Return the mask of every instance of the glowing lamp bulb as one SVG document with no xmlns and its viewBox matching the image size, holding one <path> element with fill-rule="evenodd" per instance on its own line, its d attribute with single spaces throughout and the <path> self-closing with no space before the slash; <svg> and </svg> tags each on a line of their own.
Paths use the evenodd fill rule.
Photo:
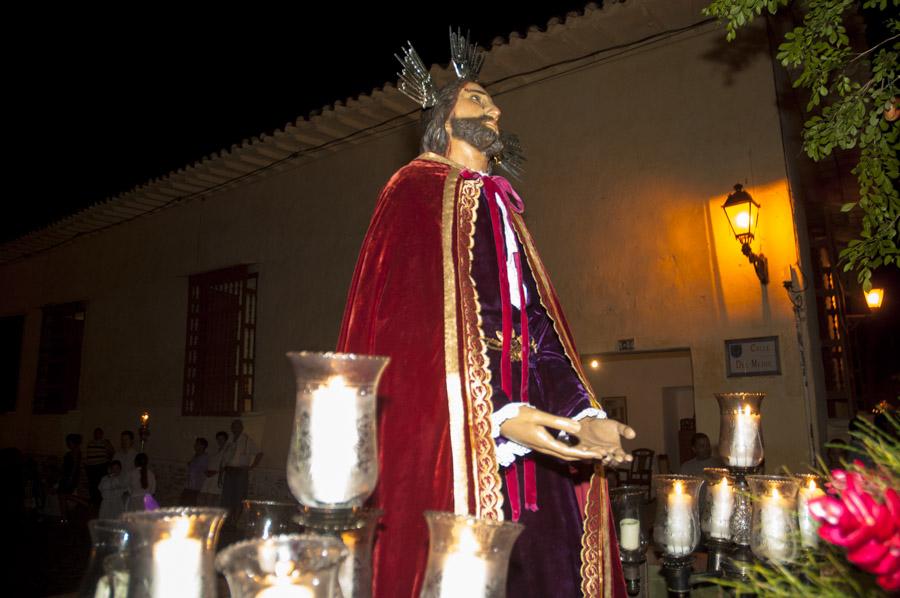
<svg viewBox="0 0 900 598">
<path fill-rule="evenodd" d="M 871 309 L 879 309 L 882 304 L 884 296 L 884 289 L 880 288 L 872 288 L 869 292 L 865 293 L 865 297 L 867 305 Z"/>
</svg>

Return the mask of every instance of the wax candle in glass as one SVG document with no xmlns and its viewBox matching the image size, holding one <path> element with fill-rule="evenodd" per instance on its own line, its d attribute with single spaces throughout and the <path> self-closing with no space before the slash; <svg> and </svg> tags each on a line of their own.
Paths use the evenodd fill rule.
<svg viewBox="0 0 900 598">
<path fill-rule="evenodd" d="M 220 530 L 226 514 L 225 509 L 209 508 L 182 508 L 176 507 L 151 511 L 126 512 L 121 516 L 135 535 L 129 549 L 129 597 L 134 598 L 169 598 L 174 595 L 183 598 L 214 598 L 216 581 L 213 563 L 214 552 Z"/>
<path fill-rule="evenodd" d="M 702 491 L 701 512 L 701 529 L 710 540 L 727 541 L 731 540 L 731 519 L 735 504 L 735 491 L 734 480 L 730 475 L 728 470 L 723 468 L 704 468 L 704 475 L 706 482 Z"/>
<path fill-rule="evenodd" d="M 716 394 L 720 409 L 720 427 L 719 452 L 727 466 L 738 468 L 753 468 L 760 464 L 764 456 L 761 427 L 760 404 L 766 394 L 762 393 L 737 392 Z"/>
<path fill-rule="evenodd" d="M 216 566 L 226 577 L 232 598 L 337 598 L 341 596 L 338 584 L 338 569 L 349 553 L 346 547 L 335 537 L 306 534 L 287 534 L 249 540 L 234 544 L 221 551 L 216 560 Z"/>
<path fill-rule="evenodd" d="M 654 529 L 654 541 L 667 557 L 684 557 L 690 555 L 696 548 L 700 540 L 699 509 L 699 491 L 703 480 L 699 477 L 679 475 L 655 475 L 654 479 L 657 505 Z"/>
<path fill-rule="evenodd" d="M 305 506 L 320 508 L 344 508 L 361 506 L 374 490 L 378 477 L 376 396 L 378 379 L 389 361 L 386 357 L 331 353 L 292 352 L 287 354 L 294 368 L 297 388 L 294 425 L 287 467 L 288 484 L 294 496 Z"/>
<path fill-rule="evenodd" d="M 641 527 L 640 507 L 646 490 L 637 486 L 621 486 L 610 490 L 610 500 L 615 521 L 620 552 L 624 556 L 632 556 L 625 553 L 640 552 L 646 543 Z"/>
<path fill-rule="evenodd" d="M 813 549 L 817 548 L 819 543 L 818 528 L 818 524 L 808 510 L 808 504 L 810 500 L 824 494 L 824 492 L 821 488 L 821 481 L 818 476 L 811 474 L 803 474 L 795 476 L 798 483 L 798 494 L 797 507 L 798 519 L 802 545 L 805 548 Z"/>
<path fill-rule="evenodd" d="M 751 527 L 751 551 L 759 558 L 781 563 L 788 563 L 794 560 L 797 550 L 797 505 L 798 483 L 792 477 L 783 476 L 751 475 L 747 479 L 753 499 L 753 511 Z"/>
<path fill-rule="evenodd" d="M 426 511 L 425 515 L 429 529 L 429 552 L 424 581 L 420 598 L 505 598 L 506 586 L 509 558 L 514 543 L 524 528 L 522 524 L 455 515 L 450 513 Z"/>
</svg>

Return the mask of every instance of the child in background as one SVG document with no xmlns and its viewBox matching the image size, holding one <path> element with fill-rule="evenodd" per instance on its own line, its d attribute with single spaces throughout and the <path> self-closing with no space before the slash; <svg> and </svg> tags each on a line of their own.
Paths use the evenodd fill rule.
<svg viewBox="0 0 900 598">
<path fill-rule="evenodd" d="M 180 504 L 184 506 L 196 506 L 198 503 L 198 498 L 206 477 L 206 472 L 209 465 L 209 457 L 206 453 L 208 442 L 205 438 L 200 437 L 195 439 L 194 448 L 195 455 L 187 464 L 187 479 L 186 486 L 182 493 L 181 497 Z"/>
<path fill-rule="evenodd" d="M 116 519 L 125 510 L 125 499 L 128 487 L 125 478 L 122 474 L 122 466 L 121 462 L 117 460 L 113 460 L 109 465 L 108 474 L 102 478 L 99 484 L 99 489 L 102 496 L 102 501 L 100 506 L 99 515 L 99 519 Z"/>
</svg>

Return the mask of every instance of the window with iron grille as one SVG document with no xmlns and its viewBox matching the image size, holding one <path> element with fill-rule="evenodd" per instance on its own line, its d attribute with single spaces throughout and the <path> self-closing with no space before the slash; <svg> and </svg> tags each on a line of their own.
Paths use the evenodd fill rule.
<svg viewBox="0 0 900 598">
<path fill-rule="evenodd" d="M 254 387 L 254 371 L 257 274 L 249 271 L 248 266 L 236 266 L 229 268 L 191 276 L 189 280 L 189 288 L 184 375 L 183 414 L 229 416 L 251 411 Z"/>
<path fill-rule="evenodd" d="M 15 411 L 19 384 L 22 344 L 24 325 L 24 316 L 9 316 L 0 318 L 0 413 Z"/>
<path fill-rule="evenodd" d="M 37 375 L 33 408 L 34 414 L 55 414 L 64 413 L 77 407 L 86 306 L 83 301 L 45 306 L 42 310 L 42 322 Z"/>
</svg>

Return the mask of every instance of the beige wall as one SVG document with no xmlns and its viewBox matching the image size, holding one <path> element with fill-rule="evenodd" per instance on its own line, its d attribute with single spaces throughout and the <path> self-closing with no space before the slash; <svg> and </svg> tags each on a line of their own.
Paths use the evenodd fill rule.
<svg viewBox="0 0 900 598">
<path fill-rule="evenodd" d="M 677 451 L 666 445 L 667 433 L 677 448 L 677 435 L 680 419 L 694 416 L 694 401 L 689 398 L 686 405 L 671 395 L 682 395 L 671 390 L 689 388 L 693 385 L 690 351 L 632 352 L 586 356 L 586 373 L 600 400 L 612 396 L 626 397 L 627 411 L 627 423 L 638 432 L 637 438 L 623 442 L 626 449 L 648 448 L 658 454 L 667 454 L 674 470 L 679 464 Z M 666 406 L 665 401 L 672 401 L 679 404 Z M 715 443 L 715 430 L 712 435 Z"/>
<path fill-rule="evenodd" d="M 517 185 L 527 204 L 526 218 L 552 275 L 582 353 L 613 351 L 618 338 L 634 337 L 638 349 L 690 348 L 698 427 L 715 432 L 718 427 L 714 391 L 761 390 L 769 393 L 763 408 L 769 463 L 798 467 L 804 453 L 798 360 L 790 305 L 780 284 L 788 264 L 797 259 L 770 64 L 763 39 L 739 61 L 740 71 L 721 58 L 722 30 L 705 27 L 608 60 L 501 94 L 496 100 L 504 110 L 503 125 L 520 134 L 529 156 L 525 181 Z M 0 416 L 0 443 L 43 452 L 61 452 L 63 432 L 100 425 L 112 431 L 135 426 L 141 409 L 152 410 L 153 455 L 176 459 L 190 451 L 190 437 L 227 426 L 225 420 L 180 417 L 188 275 L 240 263 L 255 264 L 259 272 L 256 414 L 248 418 L 248 431 L 262 441 L 266 467 L 283 468 L 293 411 L 291 374 L 283 352 L 292 349 L 325 349 L 333 347 L 353 266 L 378 190 L 393 171 L 416 153 L 415 127 L 407 126 L 260 180 L 123 225 L 0 269 L 0 315 L 27 313 L 18 412 Z M 79 412 L 62 416 L 31 416 L 41 304 L 88 300 Z M 719 207 L 734 182 L 743 182 L 763 207 L 758 244 L 769 258 L 772 284 L 762 288 L 733 238 Z M 784 375 L 729 380 L 724 373 L 724 338 L 779 335 Z"/>
</svg>

